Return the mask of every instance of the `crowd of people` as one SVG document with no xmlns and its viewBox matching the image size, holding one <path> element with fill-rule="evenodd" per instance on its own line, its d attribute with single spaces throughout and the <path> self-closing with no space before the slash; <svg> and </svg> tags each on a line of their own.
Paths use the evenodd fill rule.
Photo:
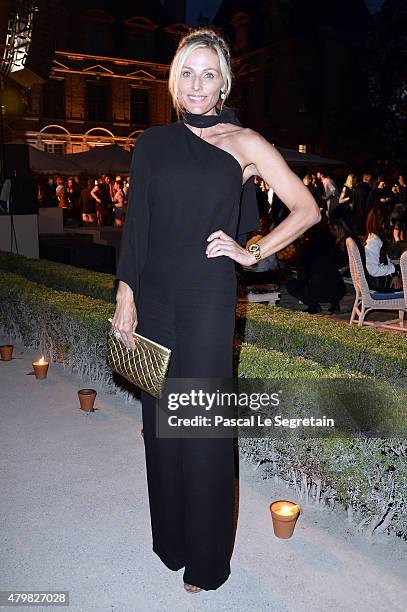
<svg viewBox="0 0 407 612">
<path fill-rule="evenodd" d="M 403 175 L 399 173 L 390 177 L 380 176 L 375 179 L 369 171 L 359 175 L 350 172 L 340 190 L 328 172 L 320 170 L 313 173 L 306 173 L 302 180 L 317 202 L 322 215 L 321 221 L 310 229 L 291 247 L 285 248 L 296 254 L 292 264 L 295 274 L 286 280 L 287 291 L 303 303 L 309 313 L 321 312 L 321 303 L 330 303 L 329 312 L 334 313 L 340 311 L 340 301 L 346 292 L 343 276 L 350 276 L 345 238 L 352 237 L 358 245 L 369 286 L 372 290 L 388 293 L 401 291 L 400 269 L 391 260 L 392 248 L 396 242 L 407 241 L 407 184 Z M 66 179 L 60 177 L 38 180 L 38 199 L 39 207 L 57 206 L 63 209 L 64 225 L 70 220 L 77 226 L 123 226 L 126 214 L 129 178 L 115 177 L 106 174 L 97 179 L 89 177 L 80 183 L 73 177 Z M 289 211 L 266 182 L 256 178 L 260 219 L 260 229 L 249 237 L 248 244 L 258 241 L 288 216 Z M 242 267 L 239 272 L 240 281 L 244 285 L 272 284 L 278 288 L 281 280 L 281 268 L 278 257 L 274 254 L 250 267 Z"/>
<path fill-rule="evenodd" d="M 38 180 L 37 194 L 39 207 L 60 207 L 63 211 L 64 226 L 70 219 L 76 226 L 109 226 L 122 227 L 125 218 L 129 185 L 129 178 L 124 179 L 120 176 L 115 177 L 106 174 L 97 179 L 90 177 L 79 183 L 76 178 L 70 177 L 66 180 L 62 176 L 46 179 L 42 178 Z"/>
<path fill-rule="evenodd" d="M 321 312 L 321 303 L 330 303 L 329 312 L 334 313 L 340 311 L 340 302 L 346 291 L 343 276 L 350 277 L 346 238 L 351 237 L 358 246 L 369 288 L 380 293 L 398 295 L 402 287 L 399 267 L 396 262 L 399 249 L 397 244 L 407 240 L 407 186 L 403 174 L 391 178 L 380 176 L 375 181 L 371 173 L 365 173 L 359 176 L 353 173 L 349 174 L 340 190 L 327 172 L 318 171 L 304 175 L 303 181 L 318 203 L 322 216 L 321 221 L 306 232 L 295 244 L 295 257 L 291 262 L 291 271 L 296 270 L 286 282 L 287 291 L 305 305 L 307 313 Z M 276 227 L 290 212 L 264 181 L 258 181 L 258 199 L 262 227 Z M 258 283 L 280 283 L 278 255 L 260 263 L 259 269 L 242 270 L 241 280 L 246 284 L 254 284 L 258 272 Z M 251 240 L 258 240 L 262 234 L 261 229 Z"/>
</svg>

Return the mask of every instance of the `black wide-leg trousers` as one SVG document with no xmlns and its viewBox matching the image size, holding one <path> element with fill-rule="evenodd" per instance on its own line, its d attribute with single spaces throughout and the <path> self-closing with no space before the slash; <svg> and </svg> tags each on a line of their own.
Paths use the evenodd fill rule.
<svg viewBox="0 0 407 612">
<path fill-rule="evenodd" d="M 235 481 L 234 442 L 233 438 L 211 439 L 169 439 L 156 437 L 156 399 L 143 392 L 142 403 L 145 452 L 153 545 L 153 549 L 169 569 L 178 570 L 185 566 L 183 581 L 206 590 L 216 589 L 226 581 L 230 573 L 230 559 L 232 554 L 234 534 Z M 232 373 L 233 338 L 235 317 L 230 298 L 210 300 L 203 306 L 202 296 L 197 295 L 196 300 L 178 295 L 178 300 L 171 303 L 160 301 L 155 295 L 150 299 L 145 295 L 138 309 L 139 333 L 171 348 L 172 354 L 168 376 L 175 378 L 230 378 Z"/>
</svg>

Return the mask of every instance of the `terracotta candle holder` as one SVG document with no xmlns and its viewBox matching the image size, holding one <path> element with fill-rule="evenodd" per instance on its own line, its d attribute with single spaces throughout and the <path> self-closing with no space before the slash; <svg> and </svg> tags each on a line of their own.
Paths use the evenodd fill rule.
<svg viewBox="0 0 407 612">
<path fill-rule="evenodd" d="M 6 361 L 8 361 L 12 359 L 13 345 L 4 345 L 0 346 L 0 356 L 1 360 Z"/>
<path fill-rule="evenodd" d="M 47 374 L 49 365 L 49 362 L 45 360 L 43 356 L 42 356 L 40 360 L 32 362 L 33 369 L 34 369 L 35 378 L 38 379 L 43 379 L 47 378 Z"/>
<path fill-rule="evenodd" d="M 97 393 L 94 389 L 82 389 L 78 391 L 78 395 L 80 403 L 80 408 L 85 411 L 89 412 L 94 410 L 94 404 Z"/>
<path fill-rule="evenodd" d="M 284 500 L 274 502 L 270 505 L 270 509 L 272 517 L 273 527 L 275 536 L 282 539 L 287 539 L 292 536 L 298 517 L 301 511 L 300 507 L 292 502 Z"/>
</svg>

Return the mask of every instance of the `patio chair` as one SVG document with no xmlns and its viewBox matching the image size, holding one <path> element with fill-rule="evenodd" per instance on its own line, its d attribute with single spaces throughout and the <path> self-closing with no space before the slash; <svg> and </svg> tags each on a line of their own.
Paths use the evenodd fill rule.
<svg viewBox="0 0 407 612">
<path fill-rule="evenodd" d="M 356 294 L 355 300 L 349 324 L 357 323 L 358 326 L 367 325 L 378 327 L 387 327 L 407 331 L 407 327 L 404 327 L 404 314 L 407 309 L 407 305 L 402 292 L 397 292 L 385 294 L 371 290 L 368 285 L 358 247 L 352 238 L 347 238 L 346 242 L 349 258 L 349 265 L 352 279 Z M 366 315 L 373 310 L 397 310 L 399 315 L 398 319 L 382 322 L 365 322 Z M 397 327 L 392 324 L 398 323 Z"/>
<path fill-rule="evenodd" d="M 280 299 L 280 292 L 276 288 L 275 284 L 265 284 L 261 285 L 247 285 L 246 288 L 247 293 L 246 294 L 243 301 L 253 302 L 258 303 L 266 303 L 275 306 Z"/>
</svg>

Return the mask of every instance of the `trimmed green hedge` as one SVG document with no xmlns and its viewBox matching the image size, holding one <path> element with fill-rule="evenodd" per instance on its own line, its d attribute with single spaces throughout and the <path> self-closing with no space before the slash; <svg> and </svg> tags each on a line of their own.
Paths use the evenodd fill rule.
<svg viewBox="0 0 407 612">
<path fill-rule="evenodd" d="M 331 505 L 339 502 L 347 507 L 350 518 L 369 534 L 390 530 L 407 539 L 407 444 L 406 440 L 363 439 L 355 437 L 346 439 L 240 439 L 240 448 L 249 460 L 263 465 L 264 474 L 277 476 L 292 484 L 303 498 Z M 369 329 L 352 329 L 338 322 L 273 308 L 248 305 L 249 336 L 261 346 L 244 343 L 240 349 L 239 376 L 249 378 L 352 378 L 361 376 L 360 372 L 372 371 L 372 363 L 384 366 L 380 373 L 383 378 L 390 370 L 390 360 L 394 359 L 399 369 L 405 361 L 405 348 L 399 333 L 386 335 Z M 75 293 L 63 292 L 32 282 L 16 274 L 4 273 L 0 278 L 0 327 L 27 346 L 38 348 L 52 360 L 59 361 L 78 373 L 108 388 L 117 389 L 105 360 L 107 319 L 113 314 L 114 306 L 103 301 Z M 403 402 L 405 389 L 395 388 Z M 74 268 L 83 278 L 91 273 Z M 271 350 L 265 346 L 268 341 L 280 351 Z M 389 379 L 405 382 L 400 374 Z M 356 344 L 353 355 L 351 348 L 352 339 Z M 61 264 L 54 264 L 56 273 Z M 70 266 L 62 266 L 63 273 Z M 317 355 L 317 361 L 309 358 Z M 389 391 L 395 387 L 389 384 Z"/>
<path fill-rule="evenodd" d="M 407 344 L 405 335 L 386 332 L 365 327 L 359 328 L 334 319 L 327 319 L 285 309 L 258 304 L 239 304 L 237 308 L 238 329 L 245 327 L 244 340 L 248 343 L 268 349 L 272 348 L 282 352 L 312 360 L 326 367 L 336 365 L 343 369 L 361 372 L 370 376 L 392 380 L 400 384 L 407 384 Z M 81 294 L 112 303 L 113 275 L 91 272 L 78 268 L 45 260 L 34 260 L 19 256 L 0 252 L 0 269 L 18 274 L 30 280 L 57 290 Z"/>
<path fill-rule="evenodd" d="M 0 302 L 3 306 L 0 311 L 0 325 L 9 333 L 20 339 L 26 346 L 37 347 L 41 351 L 45 351 L 51 360 L 63 363 L 81 374 L 93 376 L 95 381 L 111 383 L 105 364 L 106 334 L 108 326 L 107 319 L 113 315 L 114 306 L 87 296 L 57 291 L 28 280 L 16 274 L 4 273 L 0 279 Z M 315 362 L 299 357 L 291 357 L 280 352 L 260 349 L 252 345 L 243 344 L 241 348 L 239 367 L 239 375 L 248 378 L 262 377 L 267 378 L 294 378 L 298 377 L 317 378 L 323 376 L 329 378 L 353 377 L 357 374 L 343 371 L 337 366 L 326 368 Z"/>
<path fill-rule="evenodd" d="M 24 343 L 28 347 L 34 347 L 48 356 L 50 360 L 62 363 L 81 375 L 86 376 L 102 385 L 111 383 L 111 373 L 105 362 L 107 320 L 114 313 L 114 307 L 103 301 L 67 292 L 60 292 L 27 280 L 18 275 L 3 273 L 0 277 L 0 325 L 5 331 Z"/>
<path fill-rule="evenodd" d="M 20 275 L 30 280 L 60 291 L 76 293 L 113 303 L 113 287 L 114 277 L 110 274 L 89 271 L 84 269 L 43 259 L 32 259 L 19 255 L 11 254 L 0 251 L 0 270 L 7 272 L 12 272 Z"/>
<path fill-rule="evenodd" d="M 348 370 L 358 371 L 371 376 L 391 380 L 403 385 L 407 384 L 407 347 L 406 336 L 402 333 L 391 333 L 365 327 L 350 326 L 340 321 L 318 317 L 277 307 L 272 308 L 261 304 L 238 305 L 237 314 L 239 327 L 245 326 L 244 337 L 246 342 L 265 348 L 272 348 L 294 356 L 298 356 L 313 360 L 327 367 L 336 365 Z"/>
<path fill-rule="evenodd" d="M 246 319 L 245 340 L 267 348 L 272 347 L 294 355 L 310 358 L 328 367 L 334 363 L 344 368 L 363 372 L 370 375 L 398 380 L 406 380 L 407 364 L 407 344 L 402 334 L 391 334 L 377 330 L 347 326 L 338 320 L 318 318 L 278 307 L 271 308 L 260 304 L 238 305 L 237 311 L 238 317 Z M 45 260 L 34 260 L 19 256 L 0 252 L 0 269 L 13 272 L 33 281 L 61 291 L 68 291 L 107 301 L 112 303 L 113 275 L 91 272 L 74 267 Z"/>
<path fill-rule="evenodd" d="M 244 342 L 241 346 L 238 375 L 247 378 L 275 378 L 279 379 L 302 378 L 312 379 L 329 378 L 354 378 L 363 376 L 359 373 L 356 373 L 343 370 L 338 366 L 325 367 L 312 360 L 299 357 L 294 357 L 281 352 L 258 347 Z"/>
</svg>

